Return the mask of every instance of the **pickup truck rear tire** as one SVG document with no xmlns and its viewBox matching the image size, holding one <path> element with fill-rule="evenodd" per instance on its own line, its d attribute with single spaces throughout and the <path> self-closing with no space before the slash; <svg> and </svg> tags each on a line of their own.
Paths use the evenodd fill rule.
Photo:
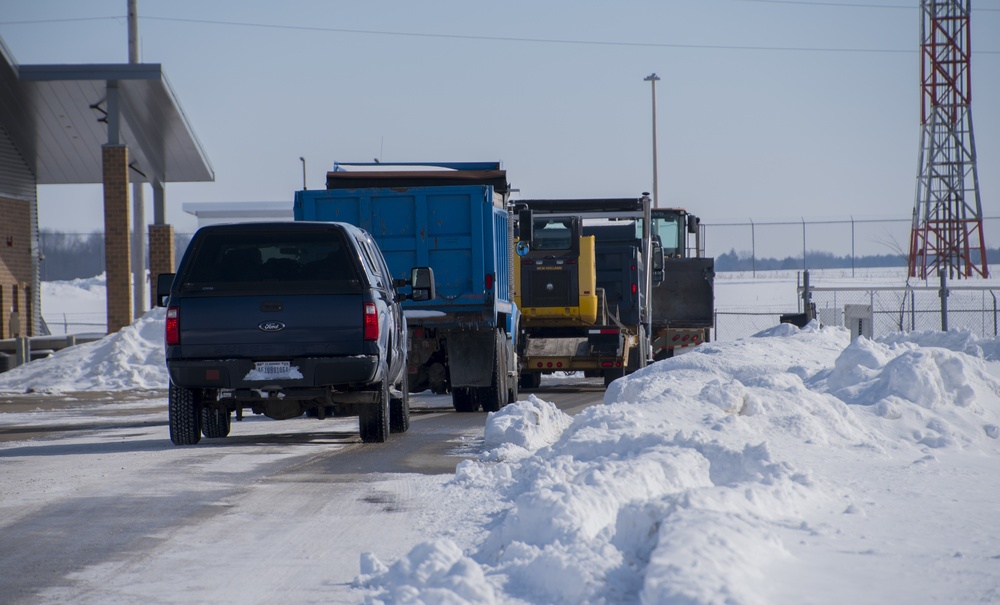
<svg viewBox="0 0 1000 605">
<path fill-rule="evenodd" d="M 376 401 L 370 404 L 362 404 L 359 415 L 359 430 L 362 443 L 381 443 L 387 441 L 390 431 L 390 404 L 388 383 L 385 379 L 378 383 Z M 381 375 L 386 376 L 385 371 Z"/>
<path fill-rule="evenodd" d="M 207 405 L 203 399 L 201 412 L 202 432 L 206 438 L 225 438 L 230 434 L 231 426 L 231 415 L 229 410 Z M 205 393 L 207 399 L 210 393 Z"/>
<path fill-rule="evenodd" d="M 409 394 L 408 385 L 408 374 L 404 370 L 398 389 L 402 396 L 398 398 L 390 398 L 390 431 L 394 433 L 402 433 L 408 431 L 410 420 Z"/>
<path fill-rule="evenodd" d="M 168 411 L 170 439 L 176 445 L 195 445 L 200 441 L 202 429 L 200 408 L 201 392 L 177 386 L 171 383 L 168 394 Z"/>
</svg>

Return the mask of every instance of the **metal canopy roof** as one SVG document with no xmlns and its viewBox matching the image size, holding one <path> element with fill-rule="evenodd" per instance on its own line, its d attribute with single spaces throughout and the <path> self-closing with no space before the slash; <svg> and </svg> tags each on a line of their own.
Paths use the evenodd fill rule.
<svg viewBox="0 0 1000 605">
<path fill-rule="evenodd" d="M 107 103 L 107 85 L 117 83 L 120 120 L 120 143 L 129 146 L 130 180 L 144 182 L 201 182 L 214 180 L 214 171 L 189 125 L 159 64 L 22 65 L 18 67 L 0 40 L 0 126 L 8 132 L 40 184 L 102 183 L 103 179 L 101 147 L 108 143 Z"/>
</svg>

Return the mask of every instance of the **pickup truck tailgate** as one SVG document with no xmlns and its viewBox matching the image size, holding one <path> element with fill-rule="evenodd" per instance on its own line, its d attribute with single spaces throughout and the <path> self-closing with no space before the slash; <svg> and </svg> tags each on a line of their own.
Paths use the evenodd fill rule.
<svg viewBox="0 0 1000 605">
<path fill-rule="evenodd" d="M 179 306 L 180 346 L 179 356 L 188 359 L 250 358 L 258 360 L 285 359 L 290 354 L 300 357 L 319 356 L 355 355 L 363 353 L 363 298 L 358 294 L 222 296 L 186 297 Z"/>
</svg>

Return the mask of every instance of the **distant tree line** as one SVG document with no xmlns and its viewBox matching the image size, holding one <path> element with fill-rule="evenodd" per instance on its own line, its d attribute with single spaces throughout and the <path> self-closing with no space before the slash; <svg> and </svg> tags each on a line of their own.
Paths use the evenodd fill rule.
<svg viewBox="0 0 1000 605">
<path fill-rule="evenodd" d="M 737 271 L 802 270 L 804 266 L 809 269 L 864 268 L 905 267 L 909 263 L 905 254 L 886 254 L 855 256 L 837 256 L 829 252 L 815 251 L 808 251 L 803 264 L 803 258 L 789 256 L 784 258 L 762 257 L 754 258 L 748 253 L 738 253 L 733 248 L 728 252 L 717 256 L 715 260 L 715 271 Z M 987 264 L 1000 263 L 1000 248 L 987 248 Z M 973 264 L 979 264 L 979 253 L 974 253 L 972 259 Z"/>
<path fill-rule="evenodd" d="M 42 228 L 40 232 L 40 244 L 43 261 L 40 266 L 42 281 L 58 281 L 92 277 L 104 272 L 104 232 L 96 231 L 88 234 L 59 232 Z M 904 253 L 857 256 L 852 259 L 850 255 L 838 256 L 824 251 L 807 251 L 805 266 L 810 269 L 904 267 L 908 264 Z M 731 250 L 715 258 L 715 271 L 734 271 L 800 270 L 804 267 L 802 257 L 775 258 L 771 257 L 754 258 L 747 252 L 738 252 Z M 187 233 L 175 233 L 176 262 L 178 262 L 192 235 Z M 1000 248 L 987 248 L 987 260 L 989 264 L 1000 264 Z M 973 263 L 978 263 L 978 255 L 974 256 Z"/>
<path fill-rule="evenodd" d="M 104 242 L 104 234 L 100 230 L 87 234 L 62 232 L 41 228 L 39 235 L 39 242 L 41 255 L 40 272 L 42 281 L 60 281 L 92 277 L 105 271 Z M 176 262 L 179 262 L 180 256 L 190 241 L 191 234 L 175 233 Z"/>
</svg>

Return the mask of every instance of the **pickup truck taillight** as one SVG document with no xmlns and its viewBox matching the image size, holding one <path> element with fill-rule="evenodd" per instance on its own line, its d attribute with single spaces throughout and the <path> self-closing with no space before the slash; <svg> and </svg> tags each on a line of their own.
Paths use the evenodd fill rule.
<svg viewBox="0 0 1000 605">
<path fill-rule="evenodd" d="M 366 302 L 363 305 L 364 318 L 363 319 L 364 341 L 374 341 L 378 339 L 379 331 L 377 309 L 375 303 Z"/>
<path fill-rule="evenodd" d="M 179 319 L 179 311 L 178 307 L 172 306 L 167 309 L 165 324 L 165 344 L 168 346 L 175 346 L 180 344 Z"/>
</svg>

